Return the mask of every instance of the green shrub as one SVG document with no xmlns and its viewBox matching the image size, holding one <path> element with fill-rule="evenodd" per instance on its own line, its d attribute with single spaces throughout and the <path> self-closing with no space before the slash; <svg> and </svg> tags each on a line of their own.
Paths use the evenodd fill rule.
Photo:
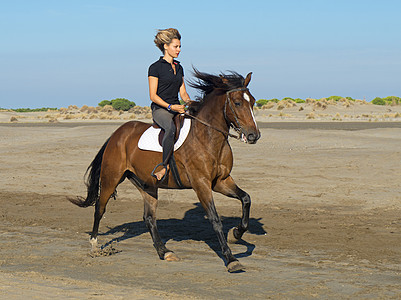
<svg viewBox="0 0 401 300">
<path fill-rule="evenodd" d="M 297 98 L 293 100 L 297 103 L 305 103 L 305 100 L 298 98 Z"/>
<path fill-rule="evenodd" d="M 379 97 L 376 97 L 376 98 L 372 100 L 372 104 L 377 105 L 386 105 L 386 101 L 383 99 Z"/>
<path fill-rule="evenodd" d="M 294 99 L 290 97 L 286 97 L 281 100 L 292 100 L 293 102 Z"/>
<path fill-rule="evenodd" d="M 111 104 L 114 109 L 116 110 L 120 110 L 127 111 L 131 108 L 137 105 L 133 102 L 128 100 L 129 99 L 121 98 L 117 98 L 112 100 L 111 99 Z"/>
<path fill-rule="evenodd" d="M 382 99 L 384 100 L 389 104 L 391 104 L 396 105 L 401 104 L 401 98 L 399 97 L 393 96 L 389 96 L 385 98 Z"/>
<path fill-rule="evenodd" d="M 356 100 L 351 97 L 345 97 L 346 99 L 351 101 L 355 101 Z"/>
<path fill-rule="evenodd" d="M 330 100 L 338 101 L 344 97 L 338 96 L 331 96 L 325 99 Z"/>
<path fill-rule="evenodd" d="M 136 106 L 135 102 L 129 101 L 128 99 L 122 98 L 115 98 L 117 99 L 109 100 L 104 100 L 97 104 L 102 107 L 103 107 L 107 105 L 111 105 L 115 110 L 120 110 L 127 111 L 131 108 L 135 106 Z"/>
<path fill-rule="evenodd" d="M 111 101 L 107 100 L 104 100 L 99 103 L 98 104 L 99 106 L 104 107 L 106 105 L 111 105 Z"/>
<path fill-rule="evenodd" d="M 262 107 L 262 106 L 267 104 L 269 101 L 270 100 L 265 99 L 261 99 L 256 101 L 256 105 L 258 108 Z"/>
</svg>

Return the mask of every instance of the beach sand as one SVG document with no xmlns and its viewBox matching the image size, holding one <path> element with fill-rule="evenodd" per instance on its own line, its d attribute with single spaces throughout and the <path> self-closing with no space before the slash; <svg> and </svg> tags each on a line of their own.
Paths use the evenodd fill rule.
<svg viewBox="0 0 401 300">
<path fill-rule="evenodd" d="M 401 297 L 401 184 L 401 119 L 393 115 L 386 119 L 385 114 L 396 114 L 401 107 L 362 105 L 351 108 L 335 107 L 324 109 L 326 115 L 307 119 L 310 108 L 293 108 L 279 110 L 275 108 L 255 111 L 263 137 L 254 146 L 229 139 L 234 153 L 233 176 L 239 186 L 250 194 L 252 200 L 250 230 L 239 244 L 230 245 L 233 252 L 247 269 L 244 273 L 228 274 L 222 260 L 217 239 L 193 191 L 161 190 L 159 195 L 158 226 L 164 242 L 182 259 L 178 262 L 160 261 L 142 219 L 143 203 L 139 193 L 127 180 L 119 186 L 117 201 L 111 200 L 100 226 L 99 242 L 115 250 L 113 255 L 93 258 L 89 256 L 89 236 L 93 220 L 93 207 L 82 209 L 71 204 L 66 198 L 86 194 L 83 176 L 87 167 L 107 138 L 126 120 L 68 119 L 49 122 L 44 113 L 0 112 L 0 199 L 1 203 L 0 244 L 0 298 L 15 299 L 31 298 L 42 299 L 53 297 L 60 299 L 184 299 L 349 298 L 376 298 L 397 299 Z M 222 219 L 225 233 L 239 222 L 242 207 L 238 201 L 214 193 L 217 210 Z M 9 122 L 14 114 L 19 121 Z"/>
</svg>

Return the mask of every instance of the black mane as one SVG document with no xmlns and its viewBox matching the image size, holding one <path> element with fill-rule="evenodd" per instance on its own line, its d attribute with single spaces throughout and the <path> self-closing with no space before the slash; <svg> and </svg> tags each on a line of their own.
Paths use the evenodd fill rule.
<svg viewBox="0 0 401 300">
<path fill-rule="evenodd" d="M 201 91 L 202 96 L 196 98 L 197 101 L 192 102 L 189 107 L 191 113 L 196 113 L 203 104 L 205 97 L 215 90 L 219 90 L 221 93 L 225 93 L 230 90 L 244 87 L 245 80 L 243 76 L 233 71 L 229 71 L 229 74 L 225 74 L 223 73 L 219 75 L 210 74 L 201 72 L 193 67 L 193 74 L 196 80 L 192 81 L 189 81 L 188 84 L 191 87 L 197 89 Z"/>
</svg>

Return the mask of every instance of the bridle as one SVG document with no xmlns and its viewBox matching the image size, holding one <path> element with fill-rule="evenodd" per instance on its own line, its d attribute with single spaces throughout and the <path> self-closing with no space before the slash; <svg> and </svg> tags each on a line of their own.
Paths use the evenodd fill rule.
<svg viewBox="0 0 401 300">
<path fill-rule="evenodd" d="M 233 124 L 233 122 L 230 122 L 229 127 L 233 127 L 234 130 L 240 135 L 241 135 L 242 129 L 242 127 L 237 115 L 233 107 L 233 105 L 230 96 L 231 93 L 239 91 L 248 91 L 248 88 L 235 88 L 237 89 L 233 89 L 226 92 L 226 98 L 224 110 L 224 117 L 227 123 L 228 123 L 227 114 L 227 103 L 234 117 L 236 124 Z M 238 140 L 240 137 L 239 135 Z"/>
<path fill-rule="evenodd" d="M 226 98 L 224 108 L 224 118 L 228 125 L 229 123 L 229 128 L 231 127 L 240 135 L 236 135 L 230 134 L 230 133 L 220 129 L 186 112 L 183 114 L 198 121 L 204 125 L 209 127 L 221 133 L 228 138 L 228 137 L 232 137 L 236 139 L 241 139 L 242 127 L 237 115 L 233 107 L 232 102 L 230 96 L 231 93 L 239 91 L 248 91 L 248 88 L 235 88 L 237 89 L 232 89 L 226 92 Z M 230 109 L 233 115 L 235 120 L 236 125 L 232 122 L 229 122 L 227 118 L 227 104 Z"/>
</svg>

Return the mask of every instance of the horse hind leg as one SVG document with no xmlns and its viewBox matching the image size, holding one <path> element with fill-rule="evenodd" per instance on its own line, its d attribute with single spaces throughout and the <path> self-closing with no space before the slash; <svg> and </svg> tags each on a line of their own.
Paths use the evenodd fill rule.
<svg viewBox="0 0 401 300">
<path fill-rule="evenodd" d="M 139 188 L 138 189 L 141 193 L 144 200 L 144 213 L 143 218 L 152 238 L 154 246 L 160 258 L 160 259 L 168 261 L 179 261 L 179 259 L 172 250 L 167 249 L 165 245 L 161 239 L 157 226 L 156 221 L 157 197 L 157 189 L 150 191 L 145 191 Z"/>
<path fill-rule="evenodd" d="M 117 180 L 114 178 L 120 178 L 116 176 L 104 176 L 101 179 L 101 184 L 99 200 L 97 202 L 96 200 L 93 227 L 90 238 L 91 250 L 92 252 L 96 252 L 98 249 L 98 242 L 97 238 L 100 221 L 105 213 L 107 204 L 110 198 L 115 195 L 115 191 L 118 185 L 121 181 L 121 179 Z"/>
</svg>

